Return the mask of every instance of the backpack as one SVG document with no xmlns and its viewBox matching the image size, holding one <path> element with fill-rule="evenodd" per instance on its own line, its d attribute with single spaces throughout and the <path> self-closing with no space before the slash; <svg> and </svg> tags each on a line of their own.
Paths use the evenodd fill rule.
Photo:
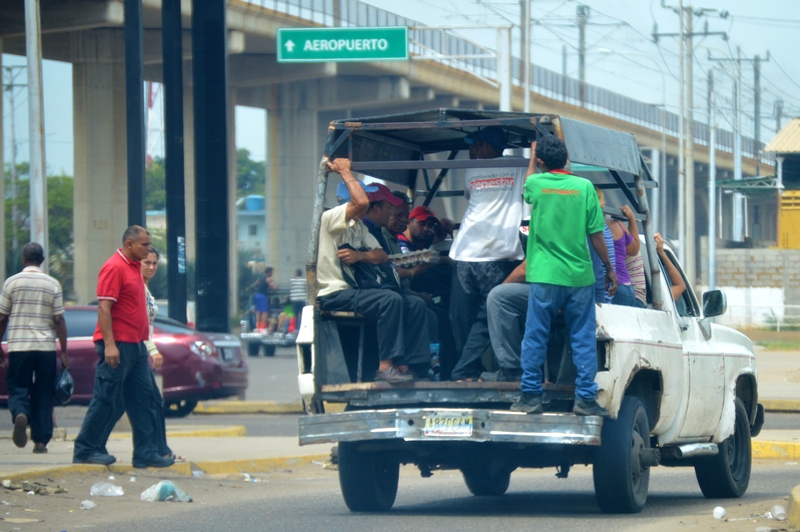
<svg viewBox="0 0 800 532">
<path fill-rule="evenodd" d="M 388 289 L 399 293 L 401 292 L 399 278 L 394 268 L 390 263 L 378 264 L 371 264 L 367 262 L 357 262 L 349 266 L 349 271 L 342 262 L 342 272 L 344 280 L 354 289 Z M 350 244 L 344 243 L 337 249 L 351 249 L 356 250 Z M 362 247 L 357 251 L 370 251 Z"/>
</svg>

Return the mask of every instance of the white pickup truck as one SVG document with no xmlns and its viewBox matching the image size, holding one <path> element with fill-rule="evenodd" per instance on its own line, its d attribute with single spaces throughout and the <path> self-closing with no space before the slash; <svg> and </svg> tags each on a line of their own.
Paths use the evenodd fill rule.
<svg viewBox="0 0 800 532">
<path fill-rule="evenodd" d="M 592 464 L 597 503 L 603 512 L 624 513 L 640 512 L 646 502 L 651 466 L 694 466 L 699 485 L 707 498 L 740 497 L 748 487 L 751 463 L 751 436 L 759 432 L 765 416 L 759 398 L 752 342 L 739 332 L 714 324 L 711 318 L 725 312 L 725 295 L 719 291 L 704 293 L 701 306 L 691 286 L 674 302 L 654 247 L 646 189 L 655 186 L 633 136 L 553 115 L 441 109 L 411 114 L 332 121 L 324 158 L 320 163 L 308 266 L 308 293 L 314 295 L 319 222 L 325 203 L 328 158 L 350 156 L 355 170 L 404 187 L 426 204 L 438 197 L 457 197 L 459 190 L 442 190 L 448 170 L 476 166 L 497 166 L 499 160 L 465 160 L 465 135 L 487 125 L 504 127 L 513 146 L 525 147 L 542 135 L 556 135 L 566 142 L 571 163 L 605 192 L 610 203 L 629 203 L 644 231 L 642 251 L 646 269 L 648 306 L 644 309 L 607 305 L 597 307 L 598 402 L 610 411 L 608 418 L 572 415 L 575 372 L 564 333 L 552 335 L 545 374 L 544 414 L 521 414 L 508 409 L 520 393 L 518 382 L 415 382 L 395 385 L 368 381 L 378 362 L 364 355 L 364 337 L 374 325 L 357 314 L 321 312 L 311 300 L 304 312 L 297 344 L 300 389 L 307 415 L 300 419 L 300 445 L 337 441 L 340 485 L 346 505 L 353 511 L 385 511 L 395 502 L 401 464 L 414 464 L 425 478 L 442 469 L 461 469 L 468 489 L 476 496 L 504 494 L 514 469 L 554 467 L 564 479 L 574 464 Z M 527 165 L 523 159 L 504 158 L 505 165 Z M 339 413 L 325 413 L 339 402 Z"/>
</svg>

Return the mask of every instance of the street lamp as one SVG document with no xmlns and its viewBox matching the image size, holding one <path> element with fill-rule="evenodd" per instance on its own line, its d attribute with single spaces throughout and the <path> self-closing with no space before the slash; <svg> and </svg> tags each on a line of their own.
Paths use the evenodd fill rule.
<svg viewBox="0 0 800 532">
<path fill-rule="evenodd" d="M 646 58 L 655 64 L 661 76 L 662 86 L 662 95 L 661 134 L 662 138 L 661 155 L 661 170 L 659 173 L 659 189 L 655 191 L 656 199 L 653 206 L 657 209 L 653 217 L 655 224 L 660 230 L 666 233 L 666 177 L 667 172 L 666 163 L 666 78 L 662 66 L 655 59 L 648 55 L 640 52 L 628 51 L 621 51 L 604 48 L 598 48 L 597 52 L 608 55 L 613 54 L 639 56 Z M 683 198 L 679 197 L 679 213 L 683 213 Z M 683 243 L 683 235 L 679 233 L 679 238 L 682 247 Z"/>
</svg>

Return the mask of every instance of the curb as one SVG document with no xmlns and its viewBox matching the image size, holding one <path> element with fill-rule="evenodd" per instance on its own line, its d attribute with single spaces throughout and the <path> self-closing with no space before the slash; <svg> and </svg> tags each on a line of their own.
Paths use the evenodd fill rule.
<svg viewBox="0 0 800 532">
<path fill-rule="evenodd" d="M 800 527 L 800 485 L 793 488 L 790 494 L 787 512 L 787 519 L 791 526 L 796 528 Z"/>
<path fill-rule="evenodd" d="M 166 435 L 169 438 L 180 438 L 213 437 L 246 437 L 246 426 L 228 426 L 226 427 L 211 427 L 199 429 L 183 430 L 173 428 L 167 430 Z M 113 432 L 110 437 L 116 439 L 132 439 L 132 432 Z"/>
<path fill-rule="evenodd" d="M 751 453 L 753 458 L 766 459 L 800 459 L 800 443 L 786 442 L 751 441 Z"/>
<path fill-rule="evenodd" d="M 764 409 L 768 412 L 800 412 L 800 400 L 770 399 L 764 399 L 759 402 L 764 406 Z"/>
<path fill-rule="evenodd" d="M 301 414 L 304 412 L 301 401 L 288 403 L 284 402 L 264 401 L 222 401 L 218 402 L 211 402 L 199 403 L 192 413 L 201 415 L 220 414 L 250 414 L 254 413 L 275 414 Z"/>
<path fill-rule="evenodd" d="M 204 471 L 203 476 L 210 475 L 246 473 L 263 473 L 278 469 L 286 469 L 310 464 L 315 461 L 326 462 L 331 456 L 327 454 L 292 457 L 248 460 L 238 460 L 214 462 L 209 461 L 201 462 L 181 462 L 167 468 L 162 468 L 157 470 L 189 477 L 194 476 L 194 471 Z M 115 465 L 107 466 L 87 464 L 71 464 L 56 467 L 31 469 L 0 475 L 3 480 L 10 480 L 12 484 L 17 484 L 23 481 L 42 477 L 57 478 L 67 474 L 76 473 L 91 473 L 106 474 L 110 472 L 127 475 L 131 474 L 135 476 L 137 471 L 157 471 L 153 468 L 143 469 L 136 469 L 131 465 Z"/>
</svg>

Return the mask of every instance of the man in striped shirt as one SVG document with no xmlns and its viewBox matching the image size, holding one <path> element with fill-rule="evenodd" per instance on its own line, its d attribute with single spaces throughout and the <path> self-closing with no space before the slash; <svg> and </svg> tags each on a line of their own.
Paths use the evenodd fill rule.
<svg viewBox="0 0 800 532">
<path fill-rule="evenodd" d="M 27 424 L 31 425 L 31 438 L 34 442 L 33 453 L 45 453 L 53 432 L 53 412 L 56 375 L 56 335 L 60 343 L 62 367 L 69 368 L 67 350 L 67 330 L 64 318 L 62 287 L 57 280 L 42 272 L 40 266 L 44 260 L 43 250 L 40 244 L 32 242 L 23 247 L 23 271 L 7 279 L 0 293 L 0 337 L 8 331 L 7 341 L 9 357 L 6 379 L 9 394 L 8 405 L 14 424 L 12 440 L 19 448 L 27 444 Z M 0 366 L 5 366 L 5 355 L 0 349 Z"/>
</svg>

